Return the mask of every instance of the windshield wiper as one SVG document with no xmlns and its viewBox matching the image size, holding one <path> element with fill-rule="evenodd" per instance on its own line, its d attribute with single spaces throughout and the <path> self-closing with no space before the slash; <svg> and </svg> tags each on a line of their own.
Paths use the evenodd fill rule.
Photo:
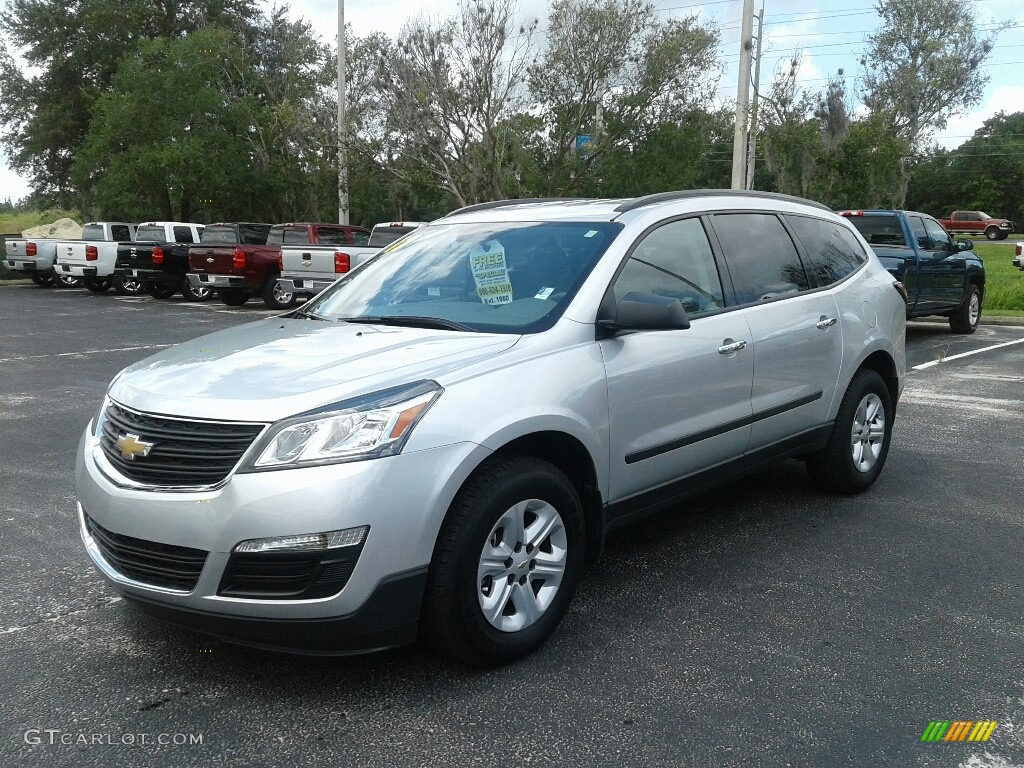
<svg viewBox="0 0 1024 768">
<path fill-rule="evenodd" d="M 458 331 L 471 331 L 472 329 L 465 325 L 445 319 L 425 316 L 417 316 L 393 315 L 391 316 L 374 316 L 340 317 L 335 319 L 344 322 L 414 327 Z"/>
<path fill-rule="evenodd" d="M 332 319 L 314 312 L 297 309 L 290 315 L 294 318 L 303 319 L 311 319 L 319 321 L 331 321 Z"/>
</svg>

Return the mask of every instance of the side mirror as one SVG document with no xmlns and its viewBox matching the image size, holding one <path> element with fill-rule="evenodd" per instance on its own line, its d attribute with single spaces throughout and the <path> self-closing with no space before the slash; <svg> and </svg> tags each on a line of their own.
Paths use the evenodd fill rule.
<svg viewBox="0 0 1024 768">
<path fill-rule="evenodd" d="M 974 249 L 974 242 L 970 240 L 961 239 L 956 241 L 957 250 L 960 252 L 972 250 Z"/>
<path fill-rule="evenodd" d="M 690 328 L 690 322 L 684 308 L 678 299 L 648 293 L 636 292 L 629 293 L 616 303 L 613 294 L 609 292 L 599 311 L 598 326 L 613 333 L 619 331 L 664 330 L 684 330 Z"/>
</svg>

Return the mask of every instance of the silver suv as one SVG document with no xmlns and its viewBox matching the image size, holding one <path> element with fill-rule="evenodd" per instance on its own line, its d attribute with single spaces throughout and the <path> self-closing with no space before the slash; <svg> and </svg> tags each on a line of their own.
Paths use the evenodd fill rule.
<svg viewBox="0 0 1024 768">
<path fill-rule="evenodd" d="M 76 479 L 82 539 L 97 570 L 126 598 L 153 615 L 238 642 L 298 652 L 341 653 L 385 648 L 423 638 L 443 652 L 477 665 L 507 662 L 535 650 L 553 632 L 571 601 L 585 564 L 598 557 L 607 532 L 770 463 L 795 456 L 827 490 L 847 494 L 867 490 L 883 469 L 905 369 L 902 290 L 847 221 L 813 202 L 764 193 L 678 192 L 627 200 L 506 201 L 468 207 L 416 230 L 292 313 L 213 334 L 161 352 L 119 373 L 79 445 Z"/>
</svg>

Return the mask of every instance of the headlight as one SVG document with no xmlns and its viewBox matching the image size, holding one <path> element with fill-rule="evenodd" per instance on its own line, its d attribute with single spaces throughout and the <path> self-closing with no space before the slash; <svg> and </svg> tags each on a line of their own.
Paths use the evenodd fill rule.
<svg viewBox="0 0 1024 768">
<path fill-rule="evenodd" d="M 285 420 L 271 427 L 252 449 L 247 460 L 239 472 L 256 472 L 283 468 L 320 465 L 369 459 L 398 454 L 419 421 L 443 390 L 435 381 L 425 381 L 408 386 L 382 391 L 366 397 L 340 403 Z"/>
<path fill-rule="evenodd" d="M 92 420 L 92 427 L 91 434 L 98 439 L 103 437 L 103 426 L 106 420 L 106 409 L 109 401 L 107 397 L 104 397 L 98 410 Z"/>
</svg>

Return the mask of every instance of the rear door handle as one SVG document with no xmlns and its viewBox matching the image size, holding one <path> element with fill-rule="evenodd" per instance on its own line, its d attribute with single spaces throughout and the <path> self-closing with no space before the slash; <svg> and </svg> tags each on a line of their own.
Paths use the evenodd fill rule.
<svg viewBox="0 0 1024 768">
<path fill-rule="evenodd" d="M 718 353 L 725 355 L 731 354 L 746 348 L 747 342 L 742 340 L 731 342 L 727 340 L 724 344 L 718 348 Z"/>
<path fill-rule="evenodd" d="M 816 324 L 817 329 L 825 329 L 834 325 L 837 323 L 837 318 L 835 317 L 828 318 L 823 316 Z"/>
</svg>

